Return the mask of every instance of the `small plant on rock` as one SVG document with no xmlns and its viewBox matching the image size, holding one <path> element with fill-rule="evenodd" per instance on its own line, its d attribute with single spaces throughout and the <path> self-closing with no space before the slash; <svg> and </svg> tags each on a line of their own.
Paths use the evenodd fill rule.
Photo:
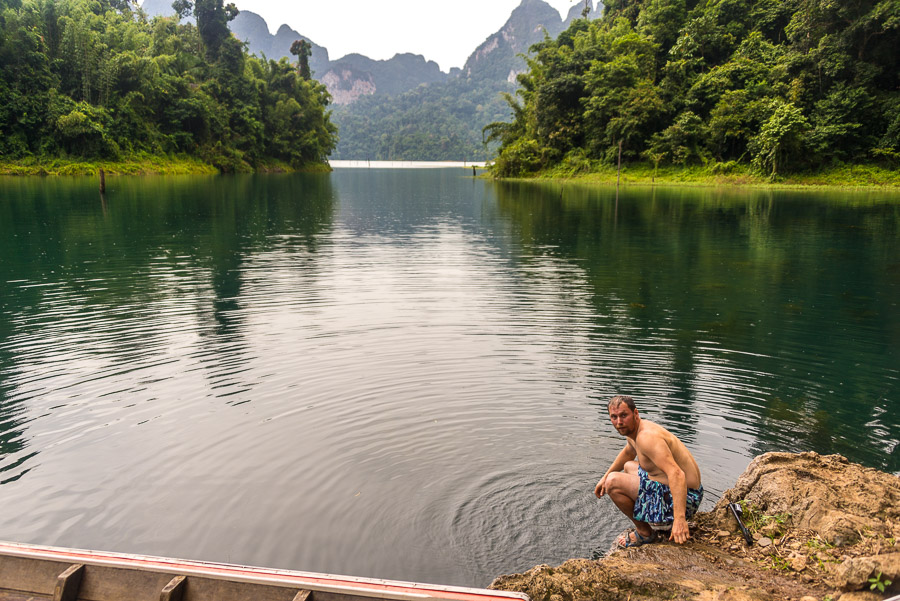
<svg viewBox="0 0 900 601">
<path fill-rule="evenodd" d="M 883 593 L 887 587 L 891 585 L 892 581 L 888 579 L 881 580 L 882 572 L 878 571 L 874 577 L 869 578 L 868 582 L 870 583 L 870 590 L 875 590 L 876 588 L 879 592 Z"/>
<path fill-rule="evenodd" d="M 830 549 L 834 548 L 834 544 L 831 543 L 817 535 L 815 538 L 811 538 L 806 541 L 806 545 L 810 548 L 816 550 L 821 550 Z"/>
<path fill-rule="evenodd" d="M 769 525 L 769 529 L 780 534 L 784 532 L 790 521 L 791 516 L 789 513 L 771 514 L 773 515 L 766 514 L 758 507 L 745 500 L 739 501 L 743 511 L 743 519 L 745 524 L 751 532 L 757 532 Z"/>
<path fill-rule="evenodd" d="M 779 570 L 784 571 L 790 571 L 791 567 L 790 562 L 786 559 L 778 555 L 774 555 L 771 559 L 773 567 Z"/>
</svg>

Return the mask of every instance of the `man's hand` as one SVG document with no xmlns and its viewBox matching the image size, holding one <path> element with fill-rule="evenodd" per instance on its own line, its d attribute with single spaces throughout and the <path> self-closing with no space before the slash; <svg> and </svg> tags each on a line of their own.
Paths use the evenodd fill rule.
<svg viewBox="0 0 900 601">
<path fill-rule="evenodd" d="M 681 544 L 687 541 L 690 537 L 689 529 L 685 518 L 680 518 L 676 517 L 673 523 L 669 540 Z"/>
<path fill-rule="evenodd" d="M 598 498 L 602 498 L 606 493 L 606 482 L 608 474 L 601 479 L 595 487 L 594 493 Z"/>
</svg>

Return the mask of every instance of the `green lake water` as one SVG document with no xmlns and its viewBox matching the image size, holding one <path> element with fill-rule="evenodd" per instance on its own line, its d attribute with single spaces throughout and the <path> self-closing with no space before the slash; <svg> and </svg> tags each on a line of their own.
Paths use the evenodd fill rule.
<svg viewBox="0 0 900 601">
<path fill-rule="evenodd" d="M 339 169 L 331 174 L 215 177 L 109 177 L 103 199 L 93 178 L 0 178 L 0 539 L 434 583 L 484 586 L 500 574 L 603 552 L 626 525 L 609 500 L 593 498 L 592 488 L 624 443 L 608 423 L 606 400 L 616 392 L 634 395 L 644 416 L 661 423 L 683 439 L 701 464 L 708 510 L 757 454 L 768 451 L 839 453 L 865 465 L 896 473 L 900 464 L 900 195 L 887 193 L 754 191 L 723 189 L 599 188 L 543 183 L 492 182 L 473 178 L 465 169 Z"/>
</svg>

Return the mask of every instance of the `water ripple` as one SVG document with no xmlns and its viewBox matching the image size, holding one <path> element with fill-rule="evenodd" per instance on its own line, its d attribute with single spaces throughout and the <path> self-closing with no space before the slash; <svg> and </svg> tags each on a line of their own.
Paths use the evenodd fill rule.
<svg viewBox="0 0 900 601">
<path fill-rule="evenodd" d="M 6 247 L 0 273 L 0 498 L 5 539 L 392 578 L 481 586 L 503 573 L 605 550 L 626 522 L 610 502 L 593 497 L 594 484 L 624 444 L 608 423 L 606 400 L 623 391 L 638 397 L 642 414 L 667 426 L 687 443 L 701 464 L 709 508 L 756 453 L 771 450 L 841 452 L 873 466 L 900 472 L 896 305 L 900 284 L 884 257 L 897 256 L 896 215 L 875 205 L 820 212 L 814 204 L 786 204 L 770 223 L 746 207 L 752 198 L 712 202 L 657 190 L 653 199 L 616 198 L 602 191 L 520 189 L 442 173 L 346 170 L 327 176 L 154 180 L 122 178 L 120 195 L 103 212 L 93 190 L 54 195 L 58 208 L 37 218 L 26 201 L 5 200 L 0 212 L 21 206 L 16 220 L 0 214 L 0 245 L 28 239 L 29 248 Z M 829 220 L 855 220 L 861 211 L 885 226 L 858 249 Z M 792 227 L 792 209 L 804 227 Z"/>
</svg>

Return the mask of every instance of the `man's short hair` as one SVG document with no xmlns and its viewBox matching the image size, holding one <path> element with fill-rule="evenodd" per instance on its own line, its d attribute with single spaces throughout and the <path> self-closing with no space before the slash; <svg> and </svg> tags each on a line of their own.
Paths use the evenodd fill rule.
<svg viewBox="0 0 900 601">
<path fill-rule="evenodd" d="M 635 402 L 632 397 L 624 395 L 616 395 L 609 400 L 608 406 L 608 410 L 613 409 L 611 408 L 620 404 L 625 404 L 632 412 L 636 410 Z"/>
</svg>

